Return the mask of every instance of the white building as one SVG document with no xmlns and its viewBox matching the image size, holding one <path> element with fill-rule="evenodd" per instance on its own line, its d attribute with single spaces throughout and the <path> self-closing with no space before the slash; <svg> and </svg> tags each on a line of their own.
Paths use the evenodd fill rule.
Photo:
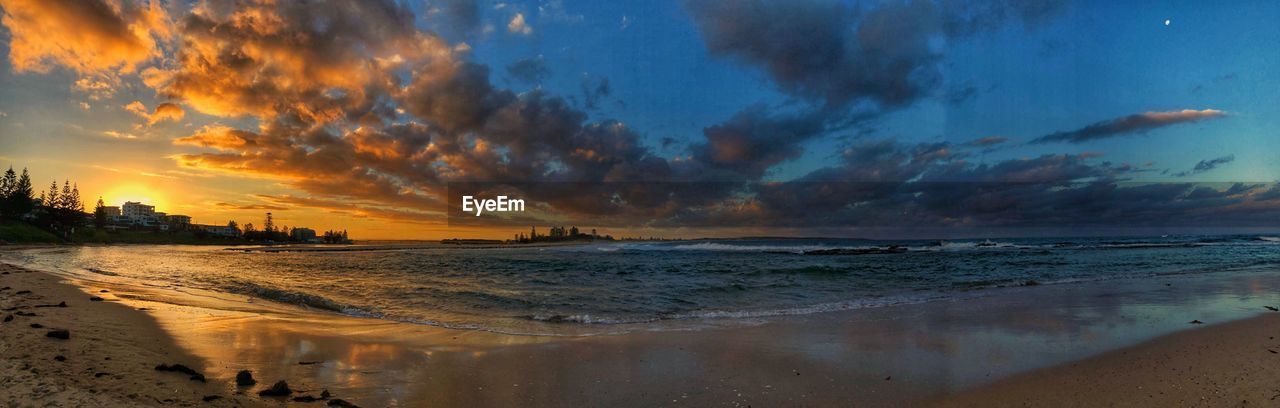
<svg viewBox="0 0 1280 408">
<path fill-rule="evenodd" d="M 149 224 L 154 222 L 155 212 L 155 206 L 147 205 L 137 202 L 125 202 L 122 207 L 122 215 L 130 220 L 133 224 Z"/>
</svg>

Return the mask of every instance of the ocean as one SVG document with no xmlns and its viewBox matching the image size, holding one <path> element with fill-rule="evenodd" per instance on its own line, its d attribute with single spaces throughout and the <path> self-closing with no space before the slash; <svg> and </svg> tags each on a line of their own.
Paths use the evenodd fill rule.
<svg viewBox="0 0 1280 408">
<path fill-rule="evenodd" d="M 756 324 L 768 318 L 984 296 L 1012 287 L 1189 274 L 1230 273 L 1274 269 L 1280 262 L 1280 237 L 1235 235 L 1114 238 L 1056 238 L 932 241 L 885 241 L 830 239 L 754 239 L 604 243 L 550 247 L 472 248 L 438 245 L 399 249 L 341 251 L 266 252 L 236 248 L 177 246 L 102 246 L 39 248 L 4 254 L 6 260 L 82 279 L 166 291 L 209 291 L 248 301 L 264 299 L 323 312 L 438 326 L 532 335 L 592 335 L 644 330 L 682 330 L 714 325 Z"/>
</svg>

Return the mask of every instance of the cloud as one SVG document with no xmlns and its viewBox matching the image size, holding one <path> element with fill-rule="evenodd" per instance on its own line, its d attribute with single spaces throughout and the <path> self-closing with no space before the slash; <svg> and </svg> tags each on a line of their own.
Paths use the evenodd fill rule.
<svg viewBox="0 0 1280 408">
<path fill-rule="evenodd" d="M 92 100 L 96 101 L 109 99 L 114 96 L 119 82 L 118 78 L 110 74 L 100 75 L 96 74 L 83 76 L 75 81 L 72 86 L 73 90 L 80 92 L 88 96 Z"/>
<path fill-rule="evenodd" d="M 473 33 L 478 30 L 481 25 L 481 12 L 477 0 L 427 0 L 426 19 L 433 30 L 457 36 L 465 36 Z"/>
<path fill-rule="evenodd" d="M 527 58 L 518 60 L 506 66 L 507 75 L 513 79 L 528 84 L 539 84 L 551 75 L 551 71 L 547 66 L 543 57 L 540 55 L 533 58 Z"/>
<path fill-rule="evenodd" d="M 279 211 L 284 211 L 290 209 L 286 207 L 277 205 L 255 204 L 235 204 L 223 202 L 215 203 L 216 207 L 232 210 L 256 210 Z"/>
<path fill-rule="evenodd" d="M 947 1 L 896 3 L 854 11 L 839 3 L 694 3 L 695 18 L 711 51 L 761 67 L 789 95 L 803 102 L 776 108 L 756 103 L 703 130 L 702 139 L 689 142 L 687 155 L 668 159 L 654 152 L 636 130 L 618 120 L 597 119 L 569 99 L 539 90 L 520 93 L 494 85 L 490 67 L 474 62 L 413 15 L 412 8 L 391 0 L 305 2 L 207 3 L 183 13 L 166 63 L 140 67 L 135 75 L 173 106 L 132 109 L 149 120 L 177 120 L 190 108 L 225 124 L 207 126 L 172 140 L 183 152 L 172 157 L 185 174 L 219 174 L 270 179 L 291 191 L 255 197 L 280 208 L 306 207 L 398 222 L 442 226 L 453 188 L 472 183 L 491 189 L 515 188 L 547 218 L 595 221 L 601 226 L 938 226 L 976 229 L 984 226 L 1109 225 L 1276 220 L 1277 207 L 1265 187 L 1125 184 L 1138 170 L 1091 155 L 1045 155 L 975 163 L 974 152 L 1006 141 L 998 135 L 959 144 L 857 139 L 837 152 L 835 164 L 788 181 L 756 182 L 777 165 L 802 155 L 805 143 L 843 128 L 868 104 L 872 115 L 911 103 L 938 90 L 935 41 L 956 38 L 1017 20 L 1033 25 L 1053 10 L 1022 2 L 1002 8 Z M 585 87 L 599 96 L 608 95 L 602 81 Z"/>
<path fill-rule="evenodd" d="M 160 1 L 152 1 L 148 4 L 140 4 L 133 1 L 73 0 L 4 0 L 0 2 L 5 14 L 0 20 L 10 33 L 9 57 L 15 72 L 46 72 L 53 66 L 64 66 L 82 74 L 118 70 L 131 73 L 140 64 L 160 55 L 157 41 L 165 38 L 171 33 L 169 17 Z"/>
<path fill-rule="evenodd" d="M 158 105 L 153 113 L 148 116 L 148 125 L 153 125 L 159 122 L 167 120 L 178 122 L 182 120 L 185 114 L 184 110 L 177 104 L 165 102 Z"/>
<path fill-rule="evenodd" d="M 102 135 L 117 139 L 137 139 L 136 135 L 128 133 L 124 133 L 113 131 L 103 131 Z"/>
<path fill-rule="evenodd" d="M 149 115 L 147 108 L 139 101 L 133 101 L 123 107 L 125 110 L 143 118 L 147 118 Z"/>
<path fill-rule="evenodd" d="M 969 142 L 971 145 L 987 147 L 996 145 L 1001 144 L 1009 140 L 1007 137 L 999 136 L 986 136 Z"/>
<path fill-rule="evenodd" d="M 527 24 L 523 13 L 516 13 L 512 18 L 507 25 L 508 31 L 515 34 L 526 35 L 530 35 L 532 32 L 532 28 Z"/>
<path fill-rule="evenodd" d="M 589 110 L 597 110 L 603 99 L 609 97 L 612 93 L 612 89 L 610 84 L 608 78 L 589 75 L 584 73 L 580 82 L 580 87 L 583 100 L 583 106 Z"/>
<path fill-rule="evenodd" d="M 944 81 L 937 64 L 942 60 L 941 48 L 936 46 L 938 40 L 953 40 L 1000 27 L 1012 21 L 1020 21 L 1030 26 L 1056 13 L 1061 7 L 1062 1 L 999 1 L 990 3 L 954 1 L 885 2 L 872 6 L 853 6 L 838 1 L 806 0 L 793 2 L 704 0 L 687 0 L 685 4 L 696 24 L 710 53 L 762 68 L 784 92 L 833 107 L 859 106 L 873 110 L 887 110 L 903 107 L 933 92 Z"/>
<path fill-rule="evenodd" d="M 825 115 L 820 112 L 782 113 L 772 112 L 766 105 L 758 104 L 738 112 L 725 122 L 703 129 L 704 143 L 698 143 L 690 147 L 693 157 L 698 163 L 730 173 L 721 173 L 719 177 L 758 179 L 771 167 L 781 162 L 799 157 L 803 152 L 802 143 L 820 134 L 825 128 Z"/>
<path fill-rule="evenodd" d="M 548 0 L 538 6 L 539 16 L 547 20 L 568 23 L 577 23 L 584 20 L 583 14 L 570 14 L 565 8 L 562 0 Z"/>
<path fill-rule="evenodd" d="M 1036 138 L 1030 142 L 1036 144 L 1060 142 L 1080 143 L 1132 134 L 1142 134 L 1160 128 L 1183 123 L 1192 123 L 1204 120 L 1225 117 L 1227 112 L 1210 109 L 1198 110 L 1186 109 L 1178 111 L 1156 112 L 1145 112 L 1091 124 L 1079 129 L 1054 133 Z"/>
<path fill-rule="evenodd" d="M 149 67 L 141 72 L 144 83 L 158 90 L 161 95 L 205 114 L 228 117 L 294 118 L 322 123 L 357 118 L 362 115 L 387 115 L 385 101 L 376 98 L 394 92 L 401 81 L 396 77 L 417 69 L 423 76 L 449 67 L 453 60 L 452 48 L 441 38 L 417 29 L 412 11 L 393 2 L 381 1 L 328 1 L 313 5 L 294 2 L 252 3 L 225 9 L 211 7 L 197 8 L 183 18 L 179 33 L 184 44 L 176 53 L 174 66 Z"/>
<path fill-rule="evenodd" d="M 1213 170 L 1223 165 L 1233 162 L 1235 159 L 1235 155 L 1230 155 L 1221 157 L 1199 161 L 1191 170 L 1180 172 L 1174 175 L 1177 177 L 1185 177 L 1191 175 L 1203 173 Z"/>
</svg>

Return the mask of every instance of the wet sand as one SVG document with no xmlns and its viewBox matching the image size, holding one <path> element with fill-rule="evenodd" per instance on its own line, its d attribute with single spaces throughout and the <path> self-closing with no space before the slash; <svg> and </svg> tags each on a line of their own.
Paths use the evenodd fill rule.
<svg viewBox="0 0 1280 408">
<path fill-rule="evenodd" d="M 362 406 L 714 406 L 1073 405 L 1081 397 L 1084 405 L 1190 405 L 1203 396 L 1214 406 L 1233 401 L 1263 402 L 1260 379 L 1276 378 L 1266 365 L 1280 344 L 1260 334 L 1280 331 L 1280 320 L 1262 307 L 1280 303 L 1280 278 L 1267 273 L 1179 277 L 1007 289 L 930 303 L 746 321 L 694 330 L 648 331 L 587 337 L 517 336 L 348 317 L 259 301 L 230 302 L 216 297 L 115 286 L 4 266 L 12 274 L 0 276 L 0 306 L 33 310 L 39 317 L 19 317 L 0 326 L 5 348 L 1 400 L 68 406 L 88 405 L 201 404 L 205 395 L 222 395 L 213 405 L 279 405 L 280 397 L 259 397 L 256 392 L 283 378 L 303 395 L 317 396 L 321 390 Z M 209 383 L 194 382 L 179 374 L 152 370 L 157 363 L 183 363 L 202 373 Z M 45 331 L 27 328 L 37 318 L 46 326 L 70 328 L 71 340 L 44 338 Z M 243 389 L 232 380 L 239 370 L 251 370 L 260 383 Z M 68 308 L 24 308 L 66 300 Z M 105 302 L 87 301 L 106 288 Z M 1110 391 L 1078 393 L 1084 386 Z"/>
<path fill-rule="evenodd" d="M 984 407 L 1001 406 L 1244 406 L 1272 406 L 1280 402 L 1280 386 L 1275 382 L 1280 373 L 1280 313 L 1260 316 L 1182 332 L 1080 361 L 1016 376 L 992 385 L 931 401 L 931 405 Z"/>
</svg>

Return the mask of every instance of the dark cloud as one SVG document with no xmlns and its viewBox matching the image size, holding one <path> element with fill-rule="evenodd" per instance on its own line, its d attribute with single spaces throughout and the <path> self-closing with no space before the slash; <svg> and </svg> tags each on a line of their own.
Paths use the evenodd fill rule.
<svg viewBox="0 0 1280 408">
<path fill-rule="evenodd" d="M 507 65 L 506 70 L 508 76 L 513 79 L 528 84 L 539 84 L 551 75 L 551 73 L 542 56 L 522 59 Z"/>
<path fill-rule="evenodd" d="M 1177 173 L 1175 176 L 1180 177 L 1185 177 L 1191 175 L 1203 173 L 1213 170 L 1220 166 L 1233 162 L 1236 159 L 1234 155 L 1220 157 L 1211 159 L 1201 160 L 1190 170 Z"/>
<path fill-rule="evenodd" d="M 710 0 L 687 0 L 686 4 L 711 54 L 730 57 L 764 69 L 783 91 L 802 98 L 820 102 L 831 108 L 862 104 L 873 110 L 899 108 L 931 93 L 943 80 L 938 64 L 942 56 L 934 40 L 957 39 L 1020 21 L 1029 26 L 1040 23 L 1061 9 L 1062 0 L 976 2 L 953 0 L 896 2 L 850 5 L 844 2 L 820 0 L 781 2 L 758 0 L 734 1 Z"/>
<path fill-rule="evenodd" d="M 612 94 L 612 88 L 607 78 L 588 75 L 584 74 L 581 80 L 580 85 L 584 108 L 590 110 L 598 110 L 600 102 Z"/>
<path fill-rule="evenodd" d="M 1039 137 L 1030 142 L 1036 144 L 1057 142 L 1080 143 L 1109 138 L 1132 134 L 1141 134 L 1159 128 L 1184 123 L 1192 123 L 1204 120 L 1225 117 L 1226 112 L 1211 109 L 1195 110 L 1188 110 L 1161 112 L 1146 112 L 1095 123 L 1076 130 L 1059 132 Z"/>
<path fill-rule="evenodd" d="M 1008 141 L 1008 137 L 998 136 L 986 136 L 969 142 L 970 145 L 977 146 L 988 147 L 1004 143 Z"/>
<path fill-rule="evenodd" d="M 713 169 L 727 170 L 733 174 L 732 179 L 758 179 L 771 167 L 781 162 L 799 157 L 803 152 L 802 143 L 822 133 L 826 126 L 827 115 L 821 111 L 794 113 L 774 112 L 765 105 L 757 104 L 737 113 L 727 121 L 704 129 L 705 142 L 692 145 L 691 149 L 694 160 Z"/>
</svg>

